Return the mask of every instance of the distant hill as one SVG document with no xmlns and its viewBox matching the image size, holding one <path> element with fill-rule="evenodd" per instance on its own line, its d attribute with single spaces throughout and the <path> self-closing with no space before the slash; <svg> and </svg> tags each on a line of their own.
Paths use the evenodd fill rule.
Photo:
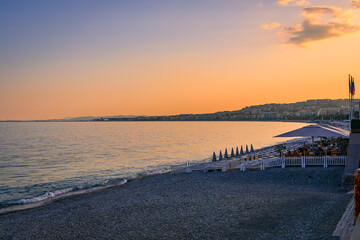
<svg viewBox="0 0 360 240">
<path fill-rule="evenodd" d="M 92 120 L 98 117 L 90 116 L 82 116 L 84 117 L 80 117 L 70 118 L 72 117 L 62 119 L 58 119 L 58 120 L 67 121 L 87 121 Z"/>
<path fill-rule="evenodd" d="M 94 118 L 93 121 L 244 121 L 255 120 L 259 121 L 276 120 L 308 120 L 312 121 L 317 120 L 347 120 L 349 117 L 349 99 L 339 99 L 335 100 L 327 99 L 315 99 L 301 102 L 280 104 L 278 103 L 274 103 L 259 105 L 245 107 L 239 110 L 231 111 L 225 111 L 213 113 L 201 114 L 185 114 L 166 116 L 138 116 L 134 117 L 130 116 L 123 117 L 119 116 L 113 117 Z M 358 109 L 354 115 L 358 117 Z"/>
<path fill-rule="evenodd" d="M 61 122 L 66 122 L 83 121 L 89 121 L 100 120 L 110 118 L 124 119 L 129 118 L 133 118 L 140 117 L 137 115 L 117 115 L 113 116 L 96 116 L 98 117 L 92 116 L 91 116 L 74 117 L 74 118 L 69 117 L 62 119 L 56 119 L 40 120 L 37 121 L 44 121 Z"/>
</svg>

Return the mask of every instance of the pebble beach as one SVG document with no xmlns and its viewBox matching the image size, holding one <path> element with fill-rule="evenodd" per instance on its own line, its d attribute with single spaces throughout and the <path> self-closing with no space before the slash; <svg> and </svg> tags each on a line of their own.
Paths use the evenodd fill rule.
<svg viewBox="0 0 360 240">
<path fill-rule="evenodd" d="M 323 168 L 317 167 L 302 168 L 270 169 L 263 171 L 195 172 L 177 175 L 163 174 L 130 181 L 124 185 L 60 200 L 37 208 L 0 215 L 0 239 L 339 239 L 332 234 L 352 196 L 346 194 L 341 185 L 341 180 L 344 168 L 340 167 Z"/>
</svg>

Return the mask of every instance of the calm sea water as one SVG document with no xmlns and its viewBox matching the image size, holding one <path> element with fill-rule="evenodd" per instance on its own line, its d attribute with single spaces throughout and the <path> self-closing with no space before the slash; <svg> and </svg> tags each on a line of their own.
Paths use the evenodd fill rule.
<svg viewBox="0 0 360 240">
<path fill-rule="evenodd" d="M 272 136 L 307 125 L 302 123 L 262 122 L 123 122 L 41 123 L 0 123 L 0 207 L 16 204 L 21 204 L 39 201 L 67 192 L 104 185 L 120 181 L 139 177 L 168 170 L 170 165 L 179 164 L 188 161 L 198 161 L 210 157 L 212 152 L 242 145 L 251 144 L 257 149 L 287 140 L 282 138 L 274 138 Z"/>
</svg>

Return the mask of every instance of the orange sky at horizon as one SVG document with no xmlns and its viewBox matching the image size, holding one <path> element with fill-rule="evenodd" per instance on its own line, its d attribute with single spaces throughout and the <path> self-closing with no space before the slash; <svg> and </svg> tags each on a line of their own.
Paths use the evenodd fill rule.
<svg viewBox="0 0 360 240">
<path fill-rule="evenodd" d="M 355 82 L 360 76 L 360 72 L 357 66 L 360 61 L 359 31 L 339 37 L 317 40 L 305 45 L 285 44 L 288 35 L 275 31 L 261 29 L 261 24 L 273 22 L 269 16 L 247 22 L 241 22 L 241 17 L 235 15 L 229 20 L 224 20 L 230 27 L 220 34 L 221 27 L 217 26 L 215 33 L 209 30 L 202 32 L 200 36 L 192 36 L 199 28 L 195 28 L 188 33 L 181 35 L 184 39 L 172 37 L 160 44 L 157 39 L 147 41 L 140 45 L 126 41 L 126 49 L 122 44 L 108 45 L 102 43 L 104 36 L 91 44 L 101 44 L 99 49 L 73 43 L 53 52 L 47 52 L 50 48 L 39 46 L 40 51 L 35 53 L 30 51 L 23 53 L 11 63 L 0 59 L 0 120 L 37 120 L 85 116 L 138 115 L 170 115 L 186 113 L 210 113 L 220 111 L 237 110 L 246 106 L 270 103 L 288 103 L 313 99 L 339 99 L 348 97 L 347 77 L 350 72 L 355 78 Z M 267 5 L 259 6 L 248 3 L 252 11 L 264 11 L 266 7 L 271 7 L 271 11 L 286 11 L 286 7 L 269 0 Z M 301 22 L 301 6 L 293 7 L 289 19 Z M 238 18 L 241 26 L 232 26 L 233 20 Z M 293 12 L 299 12 L 299 16 L 293 19 Z M 136 31 L 136 40 L 140 36 L 145 36 Z M 179 31 L 185 31 L 180 24 Z M 201 21 L 199 29 L 204 27 Z M 173 34 L 177 36 L 176 28 Z M 152 38 L 152 34 L 146 36 Z"/>
</svg>

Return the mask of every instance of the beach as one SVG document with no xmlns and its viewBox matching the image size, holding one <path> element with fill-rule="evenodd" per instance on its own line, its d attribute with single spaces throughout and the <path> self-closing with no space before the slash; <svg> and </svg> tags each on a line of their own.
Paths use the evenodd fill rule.
<svg viewBox="0 0 360 240">
<path fill-rule="evenodd" d="M 218 154 L 220 150 L 224 153 L 226 147 L 229 152 L 233 149 L 254 145 L 255 150 L 274 145 L 290 139 L 272 138 L 278 134 L 307 125 L 302 123 L 262 122 L 113 122 L 104 124 L 103 122 L 76 122 L 70 123 L 30 122 L 28 123 L 0 123 L 0 147 L 1 151 L 0 162 L 0 214 L 3 207 L 20 203 L 34 203 L 80 189 L 91 189 L 95 187 L 107 186 L 119 181 L 128 180 L 169 171 L 170 166 L 210 159 L 214 150 Z"/>
<path fill-rule="evenodd" d="M 109 188 L 99 191 L 57 201 L 37 208 L 0 215 L 0 239 L 339 239 L 331 236 L 334 230 L 352 196 L 348 194 L 342 189 L 341 180 L 344 168 L 340 167 L 323 168 L 317 167 L 304 168 L 268 169 L 264 171 L 197 172 L 175 175 L 163 174 L 131 181 L 121 186 Z"/>
</svg>

